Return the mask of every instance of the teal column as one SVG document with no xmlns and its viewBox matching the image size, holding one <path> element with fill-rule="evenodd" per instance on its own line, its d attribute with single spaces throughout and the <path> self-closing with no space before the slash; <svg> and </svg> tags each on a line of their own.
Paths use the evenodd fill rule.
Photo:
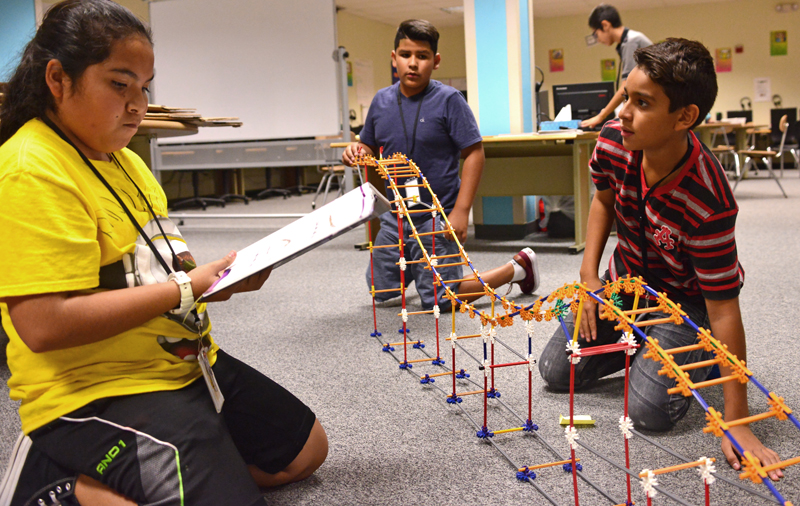
<svg viewBox="0 0 800 506">
<path fill-rule="evenodd" d="M 476 116 L 483 136 L 532 133 L 535 127 L 534 87 L 531 82 L 533 74 L 533 9 L 532 0 L 465 0 L 465 32 L 468 96 L 469 103 Z M 473 220 L 476 226 L 476 235 L 487 237 L 483 232 L 492 226 L 491 237 L 525 235 L 530 213 L 527 208 L 533 200 L 520 197 L 480 196 L 480 188 L 473 208 Z M 483 178 L 491 178 L 494 161 L 488 158 Z"/>
<path fill-rule="evenodd" d="M 33 37 L 36 29 L 36 20 L 34 0 L 2 0 L 2 15 L 0 15 L 0 82 L 8 81 L 19 63 L 22 50 Z"/>
</svg>

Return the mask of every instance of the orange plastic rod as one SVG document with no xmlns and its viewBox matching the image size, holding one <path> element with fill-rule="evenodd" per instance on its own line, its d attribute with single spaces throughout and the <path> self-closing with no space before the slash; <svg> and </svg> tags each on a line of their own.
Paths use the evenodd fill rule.
<svg viewBox="0 0 800 506">
<path fill-rule="evenodd" d="M 513 432 L 522 431 L 524 427 L 518 427 L 516 428 L 504 429 L 500 430 L 492 431 L 493 434 L 500 434 Z"/>
<path fill-rule="evenodd" d="M 704 349 L 704 345 L 700 343 L 681 347 L 666 349 L 665 350 L 668 354 L 675 355 L 689 351 L 699 350 L 700 349 Z"/>
<path fill-rule="evenodd" d="M 481 291 L 483 292 L 462 293 L 455 294 L 459 297 L 464 297 L 464 298 L 472 296 L 481 295 L 485 295 L 485 292 Z M 473 280 L 475 278 L 469 278 L 469 280 Z"/>
<path fill-rule="evenodd" d="M 635 322 L 637 327 L 642 327 L 672 322 L 674 318 L 663 318 L 643 321 L 639 322 Z"/>
<path fill-rule="evenodd" d="M 380 293 L 397 291 L 401 291 L 401 288 L 394 288 L 392 289 L 388 289 L 374 290 L 373 293 Z"/>
<path fill-rule="evenodd" d="M 776 416 L 778 414 L 772 411 L 770 411 L 731 421 L 727 421 L 726 423 L 729 427 L 734 426 L 744 425 Z"/>
<path fill-rule="evenodd" d="M 449 371 L 451 372 L 446 372 L 431 374 L 427 376 L 430 378 L 442 376 L 451 375 L 453 374 L 453 371 Z M 461 371 L 457 371 L 455 372 L 459 372 Z"/>
<path fill-rule="evenodd" d="M 399 243 L 397 244 L 382 245 L 376 246 L 371 246 L 371 249 L 375 249 L 392 248 L 399 248 Z"/>
<path fill-rule="evenodd" d="M 452 280 L 445 280 L 440 283 L 458 283 L 466 281 L 477 281 L 477 277 L 476 276 L 472 276 L 470 277 Z M 458 294 L 463 296 L 465 294 Z M 479 292 L 482 294 L 485 292 Z"/>
<path fill-rule="evenodd" d="M 425 358 L 410 360 L 407 361 L 407 363 L 417 363 L 430 361 L 435 360 L 435 357 L 428 357 L 430 358 Z"/>
<path fill-rule="evenodd" d="M 450 258 L 461 257 L 461 253 L 455 253 L 457 254 L 443 255 L 434 255 L 430 256 L 430 259 L 439 259 Z"/>
<path fill-rule="evenodd" d="M 690 468 L 697 467 L 704 464 L 706 460 L 699 460 L 697 461 L 691 462 L 668 467 L 663 468 L 656 470 L 651 471 L 654 475 L 658 475 L 676 471 Z M 638 474 L 640 478 L 644 478 L 648 474 L 644 472 Z M 708 459 L 715 463 L 715 458 Z"/>
<path fill-rule="evenodd" d="M 452 232 L 452 229 L 448 228 L 446 229 L 429 232 L 410 234 L 411 237 L 420 237 L 434 235 L 448 233 Z"/>
<path fill-rule="evenodd" d="M 800 463 L 800 457 L 796 457 L 791 459 L 790 459 L 767 466 L 762 466 L 764 467 L 760 468 L 767 472 L 778 469 L 783 469 L 789 466 Z"/>
<path fill-rule="evenodd" d="M 464 261 L 463 262 L 451 263 L 437 265 L 437 267 L 444 267 L 461 266 L 468 265 L 468 262 Z M 426 265 L 423 269 L 430 270 L 430 266 Z M 412 262 L 408 262 L 406 263 L 410 263 Z"/>
<path fill-rule="evenodd" d="M 436 209 L 414 209 L 412 210 L 408 209 L 403 213 L 408 214 L 409 214 L 430 213 L 434 210 Z"/>
<path fill-rule="evenodd" d="M 560 461 L 532 466 L 527 466 L 527 470 L 532 470 L 550 467 L 571 463 L 573 461 L 570 459 Z M 525 471 L 525 468 L 519 468 L 518 471 L 521 472 Z M 576 458 L 574 462 L 580 462 L 580 458 Z M 494 431 L 495 435 L 496 434 L 501 431 Z M 523 428 L 515 429 L 516 430 L 520 430 Z"/>
<path fill-rule="evenodd" d="M 457 336 L 456 339 L 463 339 L 470 338 L 481 337 L 481 334 L 475 334 L 471 335 Z M 445 339 L 449 341 L 451 340 L 453 340 L 449 337 Z"/>
<path fill-rule="evenodd" d="M 715 379 L 692 384 L 691 388 L 696 390 L 702 388 L 715 385 L 737 380 L 736 376 L 728 376 Z M 676 387 L 668 389 L 668 394 L 673 395 L 671 394 L 680 393 L 682 389 L 679 387 Z"/>
<path fill-rule="evenodd" d="M 484 394 L 488 391 L 484 390 L 475 390 L 477 391 L 472 391 L 460 393 L 457 394 L 457 396 L 462 396 L 478 394 Z"/>
<path fill-rule="evenodd" d="M 415 315 L 428 314 L 432 314 L 433 312 L 433 310 L 426 310 L 424 311 L 408 312 L 407 315 Z M 401 316 L 401 313 L 398 313 L 397 316 Z"/>
<path fill-rule="evenodd" d="M 643 314 L 660 310 L 660 308 L 656 306 L 653 307 L 636 309 L 635 309 L 624 311 L 623 310 L 623 314 L 628 315 L 630 315 Z"/>
<path fill-rule="evenodd" d="M 684 371 L 691 370 L 708 366 L 711 366 L 715 364 L 720 364 L 724 361 L 721 359 L 711 359 L 709 360 L 696 362 L 683 365 L 678 368 Z"/>
<path fill-rule="evenodd" d="M 421 184 L 414 184 L 410 185 L 395 185 L 396 188 L 401 188 L 420 187 L 424 187 L 427 185 Z"/>
<path fill-rule="evenodd" d="M 423 263 L 427 264 L 428 262 L 425 258 L 413 261 L 408 261 L 404 262 L 408 265 L 409 264 L 416 264 Z M 395 265 L 399 265 L 399 262 L 395 262 Z"/>
</svg>

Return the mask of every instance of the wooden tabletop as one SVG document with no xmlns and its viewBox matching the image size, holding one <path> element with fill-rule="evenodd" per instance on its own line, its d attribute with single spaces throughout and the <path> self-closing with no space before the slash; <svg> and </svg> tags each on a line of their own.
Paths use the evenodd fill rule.
<svg viewBox="0 0 800 506">
<path fill-rule="evenodd" d="M 162 137 L 171 137 L 191 135 L 196 134 L 198 130 L 197 126 L 188 125 L 179 121 L 155 120 L 145 119 L 140 124 L 136 135 L 141 135 Z"/>
</svg>

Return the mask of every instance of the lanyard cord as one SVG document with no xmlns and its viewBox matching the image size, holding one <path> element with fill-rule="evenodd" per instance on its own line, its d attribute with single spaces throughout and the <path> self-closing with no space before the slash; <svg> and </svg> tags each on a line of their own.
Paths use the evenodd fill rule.
<svg viewBox="0 0 800 506">
<path fill-rule="evenodd" d="M 648 241 L 646 235 L 646 227 L 649 222 L 646 211 L 647 203 L 652 194 L 661 184 L 667 178 L 682 167 L 689 159 L 693 150 L 693 144 L 690 136 L 686 152 L 674 168 L 670 172 L 649 188 L 643 199 L 641 194 L 643 189 L 642 159 L 639 159 L 639 190 L 637 193 L 640 227 L 640 245 L 643 273 L 643 277 L 648 284 L 653 280 L 648 279 L 648 256 L 647 252 L 648 246 Z"/>
<path fill-rule="evenodd" d="M 174 272 L 176 270 L 170 268 L 156 247 L 133 216 L 128 208 L 117 193 L 89 160 L 72 142 L 48 117 L 44 116 L 40 119 L 49 127 L 63 140 L 76 150 L 85 163 L 99 179 L 115 198 L 147 244 L 166 273 Z M 162 233 L 164 233 L 158 220 L 144 194 L 142 194 L 135 182 L 134 185 L 140 193 L 147 204 L 148 208 Z M 173 261 L 177 263 L 177 258 L 170 244 L 170 249 L 173 255 Z M 111 156 L 120 168 L 122 167 L 113 155 Z M 123 170 L 129 180 L 133 182 L 129 175 Z M 164 235 L 166 241 L 169 245 L 169 239 Z"/>
<path fill-rule="evenodd" d="M 114 153 L 109 154 L 119 169 L 121 169 L 124 174 L 137 190 L 137 191 L 144 201 L 151 215 L 167 245 L 173 257 L 173 270 L 182 270 L 180 262 L 173 248 L 169 239 L 153 209 L 152 206 L 147 198 L 116 157 Z M 103 180 L 102 175 L 100 180 Z"/>
<path fill-rule="evenodd" d="M 422 96 L 418 105 L 412 133 L 412 140 L 410 150 L 408 144 L 409 144 L 407 131 L 402 108 L 402 102 L 400 89 L 398 85 L 397 94 L 397 102 L 400 112 L 400 116 L 404 132 L 404 136 L 406 141 L 407 156 L 413 159 L 413 153 L 415 148 L 417 127 L 422 104 L 426 94 L 426 90 L 422 92 Z"/>
</svg>

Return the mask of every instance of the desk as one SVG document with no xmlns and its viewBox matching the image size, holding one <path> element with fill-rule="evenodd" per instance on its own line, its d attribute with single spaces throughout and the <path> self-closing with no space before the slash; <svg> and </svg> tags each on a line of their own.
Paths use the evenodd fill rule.
<svg viewBox="0 0 800 506">
<path fill-rule="evenodd" d="M 573 195 L 575 203 L 575 243 L 569 249 L 576 254 L 585 247 L 586 227 L 590 204 L 590 174 L 588 165 L 599 134 L 595 132 L 562 134 L 531 134 L 488 136 L 483 138 L 486 161 L 484 173 L 476 195 L 476 202 L 473 220 L 476 224 L 482 224 L 482 196 L 514 196 L 514 224 L 525 225 L 526 221 L 522 205 L 522 197 L 529 195 Z"/>
<path fill-rule="evenodd" d="M 573 195 L 575 200 L 575 244 L 569 249 L 576 253 L 585 248 L 586 226 L 590 204 L 590 178 L 588 165 L 598 136 L 597 132 L 562 134 L 531 134 L 488 136 L 483 138 L 486 164 L 473 207 L 473 223 L 482 225 L 483 207 L 481 197 L 498 196 L 513 196 L 516 208 L 522 209 L 522 197 L 529 195 Z M 514 224 L 526 225 L 523 212 L 514 213 Z M 368 174 L 368 181 L 380 188 L 383 183 L 378 179 L 376 185 L 372 174 Z M 345 147 L 346 143 L 332 145 L 332 147 Z M 425 173 L 425 166 L 420 166 L 421 171 Z"/>
</svg>

